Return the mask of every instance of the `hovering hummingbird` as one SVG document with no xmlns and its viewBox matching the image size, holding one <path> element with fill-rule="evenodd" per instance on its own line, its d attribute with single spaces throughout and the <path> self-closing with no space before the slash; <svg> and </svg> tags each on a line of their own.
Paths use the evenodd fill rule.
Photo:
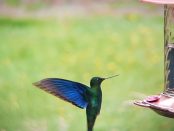
<svg viewBox="0 0 174 131">
<path fill-rule="evenodd" d="M 88 131 L 93 131 L 93 128 L 97 115 L 99 115 L 101 107 L 102 99 L 102 95 L 101 84 L 104 80 L 118 76 L 119 75 L 115 75 L 110 77 L 105 78 L 97 77 L 93 77 L 90 81 L 90 87 L 87 86 L 81 83 L 63 79 L 59 78 L 47 78 L 37 82 L 33 83 L 33 85 L 42 89 L 49 93 L 50 93 L 60 98 L 61 99 L 71 103 L 76 106 L 83 109 L 86 108 L 87 122 L 87 127 Z"/>
</svg>

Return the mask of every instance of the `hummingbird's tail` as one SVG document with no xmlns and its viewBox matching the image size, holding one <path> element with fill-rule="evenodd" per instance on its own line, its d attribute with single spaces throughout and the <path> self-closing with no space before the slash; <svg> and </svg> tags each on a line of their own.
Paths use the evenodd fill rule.
<svg viewBox="0 0 174 131">
<path fill-rule="evenodd" d="M 95 125 L 96 116 L 87 116 L 87 125 L 88 131 L 93 131 L 94 123 Z"/>
<path fill-rule="evenodd" d="M 93 131 L 93 127 L 88 127 L 88 131 Z"/>
<path fill-rule="evenodd" d="M 93 131 L 93 129 L 94 123 L 88 123 L 88 128 L 87 126 L 88 130 L 89 131 Z"/>
</svg>

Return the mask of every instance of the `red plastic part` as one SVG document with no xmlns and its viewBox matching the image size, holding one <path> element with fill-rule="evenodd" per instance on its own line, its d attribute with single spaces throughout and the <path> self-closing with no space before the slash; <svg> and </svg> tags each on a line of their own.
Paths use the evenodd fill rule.
<svg viewBox="0 0 174 131">
<path fill-rule="evenodd" d="M 156 101 L 160 100 L 160 95 L 152 95 L 154 96 L 150 96 L 145 99 L 145 101 L 150 102 L 158 102 Z"/>
<path fill-rule="evenodd" d="M 143 2 L 148 2 L 158 4 L 174 4 L 174 0 L 140 0 Z"/>
<path fill-rule="evenodd" d="M 152 109 L 153 110 L 159 114 L 167 117 L 174 118 L 174 97 L 169 96 L 164 94 L 159 94 L 161 95 L 157 95 L 149 96 L 143 100 L 135 101 L 134 104 L 136 104 L 136 105 Z"/>
</svg>

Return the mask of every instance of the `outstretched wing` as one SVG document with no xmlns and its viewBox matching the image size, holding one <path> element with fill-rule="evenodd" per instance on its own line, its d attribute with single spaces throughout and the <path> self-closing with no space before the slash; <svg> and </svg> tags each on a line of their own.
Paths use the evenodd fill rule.
<svg viewBox="0 0 174 131">
<path fill-rule="evenodd" d="M 47 92 L 52 94 L 64 100 L 69 102 L 78 107 L 82 108 L 86 108 L 87 104 L 87 102 L 85 98 L 85 94 L 88 87 L 89 89 L 89 87 L 85 85 L 80 83 L 67 80 L 63 79 L 55 78 L 47 78 L 35 83 L 33 83 L 35 86 L 40 88 L 46 91 Z"/>
</svg>

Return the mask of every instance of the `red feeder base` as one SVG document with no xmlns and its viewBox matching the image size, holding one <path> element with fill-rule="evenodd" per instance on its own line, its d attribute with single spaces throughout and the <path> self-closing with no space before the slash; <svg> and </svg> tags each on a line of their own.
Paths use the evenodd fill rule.
<svg viewBox="0 0 174 131">
<path fill-rule="evenodd" d="M 136 101 L 133 103 L 139 106 L 149 108 L 153 110 L 157 113 L 163 116 L 170 117 L 170 118 L 174 118 L 174 97 L 172 97 L 162 93 L 163 94 L 158 95 L 150 96 L 143 100 Z"/>
</svg>

